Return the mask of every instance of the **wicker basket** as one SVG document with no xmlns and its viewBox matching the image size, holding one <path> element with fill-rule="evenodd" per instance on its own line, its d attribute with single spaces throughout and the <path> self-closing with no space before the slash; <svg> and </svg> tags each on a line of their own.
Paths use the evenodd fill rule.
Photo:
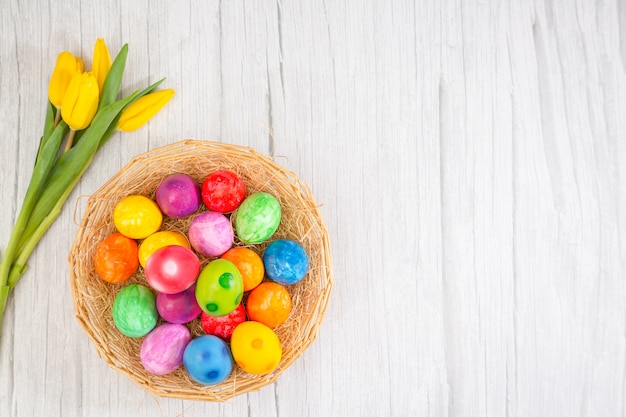
<svg viewBox="0 0 626 417">
<path fill-rule="evenodd" d="M 148 391 L 160 396 L 210 401 L 224 401 L 237 395 L 256 390 L 275 381 L 314 341 L 326 310 L 333 282 L 330 247 L 327 230 L 308 186 L 267 157 L 248 148 L 206 141 L 187 140 L 156 149 L 136 157 L 88 199 L 84 215 L 69 256 L 71 285 L 77 319 L 95 346 L 100 356 L 113 368 L 125 374 Z M 283 346 L 283 356 L 277 369 L 269 374 L 260 376 L 248 374 L 236 366 L 228 379 L 218 385 L 208 386 L 198 384 L 189 377 L 183 367 L 165 376 L 152 375 L 145 370 L 138 359 L 142 338 L 133 339 L 122 335 L 113 324 L 112 307 L 116 294 L 129 283 L 146 283 L 142 268 L 126 282 L 116 285 L 104 282 L 96 274 L 93 263 L 95 249 L 106 236 L 114 232 L 113 211 L 117 202 L 127 195 L 140 194 L 153 198 L 157 187 L 163 177 L 175 173 L 185 173 L 201 183 L 208 174 L 219 169 L 229 169 L 238 174 L 246 185 L 247 193 L 265 191 L 277 197 L 283 209 L 281 224 L 272 239 L 287 238 L 299 241 L 308 253 L 310 265 L 309 271 L 301 282 L 288 288 L 293 300 L 292 311 L 287 321 L 275 330 Z M 192 216 L 186 219 L 172 219 L 165 216 L 162 230 L 176 230 L 186 233 Z M 204 334 L 198 319 L 188 325 L 193 335 Z M 253 247 L 260 255 L 266 243 Z M 212 259 L 200 256 L 203 266 Z M 235 237 L 235 246 L 244 245 Z"/>
</svg>

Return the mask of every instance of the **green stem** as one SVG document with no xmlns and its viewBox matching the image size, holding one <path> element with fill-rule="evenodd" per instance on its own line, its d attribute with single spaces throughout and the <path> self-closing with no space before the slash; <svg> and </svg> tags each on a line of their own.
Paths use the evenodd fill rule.
<svg viewBox="0 0 626 417">
<path fill-rule="evenodd" d="M 17 219 L 11 234 L 8 245 L 0 265 L 0 287 L 5 287 L 8 281 L 8 276 L 18 249 L 19 244 L 34 208 L 38 201 L 40 194 L 54 163 L 63 137 L 67 129 L 67 125 L 61 122 L 54 130 L 49 139 L 46 138 L 45 143 L 37 159 L 24 200 Z"/>
<path fill-rule="evenodd" d="M 27 268 L 26 264 L 31 254 L 40 240 L 61 213 L 63 207 L 71 192 L 93 160 L 93 155 L 85 164 L 83 168 L 60 197 L 49 213 L 30 236 L 21 249 L 10 272 L 8 281 L 9 291 L 15 286 Z"/>
</svg>

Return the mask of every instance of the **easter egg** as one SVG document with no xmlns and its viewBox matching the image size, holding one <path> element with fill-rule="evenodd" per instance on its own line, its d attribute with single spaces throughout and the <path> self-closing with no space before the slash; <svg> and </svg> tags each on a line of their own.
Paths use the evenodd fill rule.
<svg viewBox="0 0 626 417">
<path fill-rule="evenodd" d="M 183 364 L 190 377 L 199 383 L 206 385 L 213 385 L 224 381 L 231 374 L 233 367 L 233 360 L 229 348 L 223 340 L 215 336 L 209 335 L 202 335 L 192 340 L 185 349 L 183 356 Z"/>
<path fill-rule="evenodd" d="M 175 324 L 165 323 L 152 330 L 145 338 L 142 343 L 140 350 L 140 362 L 147 371 L 155 375 L 166 375 L 178 369 L 183 364 L 183 356 L 186 346 L 191 340 L 191 335 L 189 330 L 184 326 L 180 324 Z"/>
<path fill-rule="evenodd" d="M 287 239 L 279 239 L 269 244 L 263 255 L 263 260 L 266 273 L 272 280 L 283 285 L 291 285 L 299 282 L 307 274 L 309 263 L 308 257 L 303 247 L 297 242 Z"/>
<path fill-rule="evenodd" d="M 192 286 L 198 276 L 200 269 L 200 262 L 196 254 L 191 250 L 182 246 L 166 246 L 155 251 L 148 259 L 144 270 L 146 279 L 152 288 L 160 292 L 168 294 L 173 294 L 181 292 Z"/>
<path fill-rule="evenodd" d="M 237 210 L 235 220 L 235 228 L 237 235 L 241 241 L 247 244 L 255 244 L 264 242 L 272 236 L 276 231 L 280 223 L 282 212 L 280 204 L 276 198 L 270 194 L 263 192 L 259 192 L 250 195 L 243 201 Z"/>
<path fill-rule="evenodd" d="M 155 303 L 155 296 L 149 289 L 139 284 L 131 284 L 122 289 L 117 295 L 113 304 L 112 312 L 115 325 L 121 333 L 129 337 L 141 337 L 149 333 L 155 326 L 157 322 L 158 316 Z"/>
<path fill-rule="evenodd" d="M 157 204 L 152 200 L 144 196 L 138 195 L 131 195 L 124 198 L 115 205 L 113 217 L 115 225 L 119 232 L 128 237 L 135 239 L 143 239 L 159 230 L 161 226 L 163 218 L 162 214 Z"/>
<path fill-rule="evenodd" d="M 202 199 L 204 203 L 210 210 L 222 213 L 226 213 L 231 212 L 239 206 L 245 197 L 245 186 L 243 181 L 238 175 L 231 171 L 225 170 L 221 170 L 213 173 L 208 176 L 203 183 L 202 188 Z"/>
<path fill-rule="evenodd" d="M 97 247 L 94 257 L 94 264 L 96 272 L 104 281 L 115 284 L 123 282 L 129 278 L 135 273 L 139 266 L 138 257 L 138 250 L 136 241 L 117 232 L 106 237 Z"/>
<path fill-rule="evenodd" d="M 147 260 L 151 254 L 162 247 L 175 245 L 190 248 L 189 242 L 184 234 L 174 231 L 159 231 L 152 234 L 145 239 L 139 246 L 138 253 L 139 263 L 145 268 Z"/>
<path fill-rule="evenodd" d="M 247 313 L 250 320 L 260 322 L 271 328 L 275 328 L 285 322 L 289 315 L 291 310 L 292 304 L 291 296 L 285 287 L 275 282 L 264 282 L 251 291 L 246 302 Z"/>
<path fill-rule="evenodd" d="M 243 283 L 240 272 L 232 262 L 222 259 L 217 259 L 206 265 L 201 271 L 196 284 L 196 298 L 199 305 L 204 312 L 210 315 L 217 316 L 223 316 L 232 312 L 241 302 L 243 295 Z"/>
<path fill-rule="evenodd" d="M 204 331 L 208 334 L 217 336 L 226 341 L 229 341 L 234 330 L 238 325 L 246 320 L 246 310 L 241 302 L 234 311 L 224 316 L 216 317 L 203 312 L 201 318 L 201 324 Z"/>
<path fill-rule="evenodd" d="M 190 225 L 188 235 L 191 246 L 199 253 L 208 257 L 218 257 L 232 247 L 234 234 L 230 221 L 225 215 L 216 212 L 208 211 L 197 215 L 192 221 Z"/>
<path fill-rule="evenodd" d="M 157 188 L 155 199 L 162 212 L 166 215 L 173 218 L 182 218 L 190 215 L 197 211 L 202 200 L 200 188 L 196 181 L 187 175 L 179 173 L 167 176 L 161 182 Z"/>
<path fill-rule="evenodd" d="M 202 311 L 197 303 L 195 293 L 195 286 L 193 285 L 187 289 L 179 293 L 169 294 L 158 292 L 156 299 L 156 306 L 160 316 L 169 323 L 181 324 L 190 322 L 200 315 Z"/>
<path fill-rule="evenodd" d="M 262 259 L 257 253 L 250 249 L 245 247 L 235 247 L 230 249 L 220 257 L 223 259 L 227 259 L 234 263 L 240 272 L 242 277 L 244 288 L 244 293 L 251 290 L 261 283 L 264 277 L 264 267 Z"/>
<path fill-rule="evenodd" d="M 282 357 L 282 349 L 279 339 L 272 329 L 261 323 L 253 321 L 246 321 L 235 328 L 231 337 L 231 344 L 232 354 L 235 361 L 243 370 L 249 373 L 258 375 L 268 373 L 276 369 Z"/>
</svg>

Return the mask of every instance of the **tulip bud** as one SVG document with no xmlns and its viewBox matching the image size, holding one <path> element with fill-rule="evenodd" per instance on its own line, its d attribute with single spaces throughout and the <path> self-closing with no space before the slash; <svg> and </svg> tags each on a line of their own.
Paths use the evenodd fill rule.
<svg viewBox="0 0 626 417">
<path fill-rule="evenodd" d="M 75 57 L 70 52 L 64 51 L 58 55 L 56 64 L 52 74 L 48 88 L 48 95 L 50 101 L 57 109 L 61 107 L 63 99 L 73 75 L 76 73 L 81 73 L 83 70 L 83 63 L 81 59 Z"/>
<path fill-rule="evenodd" d="M 69 125 L 71 129 L 77 131 L 86 128 L 91 122 L 98 108 L 99 96 L 99 90 L 97 81 L 95 77 L 92 73 L 75 73 L 68 86 L 61 108 L 61 114 L 64 121 Z"/>
<path fill-rule="evenodd" d="M 104 82 L 108 72 L 112 65 L 109 51 L 103 39 L 99 38 L 96 42 L 94 49 L 93 61 L 92 66 L 92 72 L 96 79 L 98 84 L 99 90 L 101 93 L 103 86 Z"/>
<path fill-rule="evenodd" d="M 175 94 L 174 90 L 170 89 L 166 89 L 145 95 L 126 108 L 122 113 L 118 123 L 118 130 L 127 132 L 135 130 L 141 127 L 157 113 Z"/>
</svg>

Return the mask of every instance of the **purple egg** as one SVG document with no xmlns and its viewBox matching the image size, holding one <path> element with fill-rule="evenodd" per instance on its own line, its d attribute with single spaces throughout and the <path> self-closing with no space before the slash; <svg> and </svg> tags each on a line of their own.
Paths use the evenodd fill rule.
<svg viewBox="0 0 626 417">
<path fill-rule="evenodd" d="M 141 346 L 140 353 L 140 360 L 145 369 L 149 372 L 155 375 L 165 375 L 174 371 L 182 365 L 184 352 L 191 339 L 190 331 L 184 326 L 180 324 L 174 324 L 166 323 L 157 327 L 146 336 Z"/>
<path fill-rule="evenodd" d="M 188 323 L 198 317 L 202 311 L 196 300 L 195 289 L 195 284 L 186 290 L 175 294 L 158 293 L 156 299 L 156 307 L 161 317 L 168 322 L 178 324 Z"/>
<path fill-rule="evenodd" d="M 189 241 L 192 247 L 199 253 L 205 256 L 214 257 L 220 256 L 232 247 L 234 234 L 230 221 L 225 215 L 216 212 L 208 211 L 198 215 L 193 219 L 189 229 Z"/>
<path fill-rule="evenodd" d="M 164 178 L 158 187 L 156 193 L 156 202 L 163 213 L 168 216 L 174 218 L 180 218 L 188 216 L 197 211 L 202 201 L 200 186 L 190 176 L 183 174 L 173 174 Z"/>
</svg>

